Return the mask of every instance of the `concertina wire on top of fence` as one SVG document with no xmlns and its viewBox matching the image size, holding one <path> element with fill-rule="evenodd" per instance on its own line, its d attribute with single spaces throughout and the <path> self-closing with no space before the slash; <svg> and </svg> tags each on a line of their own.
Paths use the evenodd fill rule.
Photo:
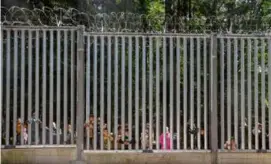
<svg viewBox="0 0 271 164">
<path fill-rule="evenodd" d="M 270 33 L 271 26 L 271 17 L 269 16 L 260 17 L 242 16 L 237 15 L 229 17 L 227 16 L 203 17 L 194 17 L 190 18 L 165 15 L 150 16 L 142 14 L 132 13 L 126 13 L 122 12 L 118 13 L 97 13 L 93 14 L 81 12 L 73 8 L 68 8 L 68 9 L 56 7 L 54 8 L 44 7 L 40 9 L 37 8 L 33 9 L 28 9 L 15 6 L 10 8 L 1 7 L 1 21 L 3 25 L 45 26 L 71 26 L 84 25 L 89 32 L 144 32 L 159 33 L 163 32 L 178 33 L 210 33 L 214 32 L 219 33 Z"/>
</svg>

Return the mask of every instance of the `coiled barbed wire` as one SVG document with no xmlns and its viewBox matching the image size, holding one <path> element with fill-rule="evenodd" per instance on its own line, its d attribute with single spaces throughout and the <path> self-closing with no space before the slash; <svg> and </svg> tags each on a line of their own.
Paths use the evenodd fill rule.
<svg viewBox="0 0 271 164">
<path fill-rule="evenodd" d="M 66 9 L 57 7 L 54 8 L 44 7 L 40 9 L 29 9 L 15 6 L 10 8 L 1 7 L 1 25 L 13 25 L 36 26 L 71 26 L 84 25 L 87 31 L 96 32 L 156 32 L 195 32 L 202 33 L 219 32 L 238 33 L 261 32 L 270 33 L 271 29 L 271 16 L 261 17 L 260 21 L 258 18 L 242 16 L 236 16 L 229 19 L 222 16 L 212 17 L 189 18 L 183 17 L 159 15 L 151 16 L 133 13 L 122 13 L 124 12 L 117 13 L 113 12 L 108 14 L 103 13 L 93 14 L 84 13 L 74 8 L 70 8 Z"/>
</svg>

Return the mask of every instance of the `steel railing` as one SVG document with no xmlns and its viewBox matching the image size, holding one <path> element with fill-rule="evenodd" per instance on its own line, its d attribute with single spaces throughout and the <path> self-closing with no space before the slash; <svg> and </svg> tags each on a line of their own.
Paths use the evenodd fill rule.
<svg viewBox="0 0 271 164">
<path fill-rule="evenodd" d="M 233 137 L 232 141 L 238 150 L 270 150 L 271 118 L 271 35 L 203 34 L 175 34 L 93 33 L 82 31 L 77 27 L 4 27 L 1 32 L 1 55 L 3 79 L 2 134 L 2 145 L 42 145 L 69 145 L 78 142 L 82 143 L 85 150 L 106 151 L 131 151 L 136 150 L 175 151 L 226 149 L 225 145 Z"/>
</svg>

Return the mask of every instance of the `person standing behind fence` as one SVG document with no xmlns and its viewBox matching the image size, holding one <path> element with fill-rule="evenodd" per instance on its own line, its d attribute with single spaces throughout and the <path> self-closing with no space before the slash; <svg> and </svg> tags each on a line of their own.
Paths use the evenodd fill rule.
<svg viewBox="0 0 271 164">
<path fill-rule="evenodd" d="M 86 131 L 88 127 L 89 129 L 89 133 L 88 136 L 89 134 L 89 138 L 90 146 L 93 147 L 93 146 L 92 142 L 93 144 L 93 138 L 94 124 L 94 116 L 91 114 L 89 117 L 89 121 L 85 123 L 84 127 L 86 128 Z M 87 134 L 86 132 L 86 136 L 87 138 Z"/>
<path fill-rule="evenodd" d="M 17 139 L 17 144 L 21 143 L 20 142 L 21 131 L 22 123 L 22 122 L 20 118 L 18 118 L 17 120 L 16 131 L 17 137 L 16 141 Z"/>
<path fill-rule="evenodd" d="M 20 140 L 20 136 L 23 135 L 23 141 L 25 145 L 28 139 L 27 128 L 27 123 L 21 122 L 23 121 L 19 118 L 18 117 L 16 129 L 17 137 L 17 144 L 23 144 L 19 142 L 22 140 Z M 21 131 L 22 130 L 24 131 Z"/>
<path fill-rule="evenodd" d="M 23 127 L 24 125 L 22 134 L 23 136 L 24 144 L 26 144 L 28 140 L 27 127 L 27 123 L 23 123 Z"/>
<path fill-rule="evenodd" d="M 171 146 L 170 142 L 171 144 L 170 140 L 171 132 L 170 134 L 169 129 L 170 128 L 166 127 L 166 133 L 165 134 L 163 133 L 161 134 L 159 140 L 161 147 L 162 150 L 166 150 L 167 148 L 167 150 L 171 149 L 172 144 Z M 165 138 L 165 144 L 166 144 L 165 146 L 163 140 L 164 142 L 164 136 Z"/>
<path fill-rule="evenodd" d="M 258 143 L 255 142 L 255 140 L 253 140 L 255 148 L 256 150 L 256 144 L 258 144 L 258 149 L 261 149 L 262 147 L 262 136 L 261 138 L 262 132 L 262 124 L 261 123 L 257 123 L 256 127 L 257 126 L 258 127 L 257 132 L 255 126 L 252 131 L 252 134 L 256 137 L 257 134 L 258 136 Z"/>
<path fill-rule="evenodd" d="M 224 145 L 224 149 L 231 150 L 236 150 L 237 145 L 234 138 L 232 137 L 227 141 L 226 142 Z"/>
<path fill-rule="evenodd" d="M 40 129 L 40 128 L 39 124 L 41 123 L 40 119 L 35 117 L 35 113 L 33 113 L 32 116 L 33 117 L 29 119 L 28 122 L 30 124 L 31 128 L 31 132 L 28 133 L 31 133 L 31 138 L 29 138 L 32 144 L 35 144 L 36 140 L 36 134 L 35 136 L 36 132 L 36 124 L 37 124 L 39 131 Z M 40 141 L 40 138 L 37 138 L 37 143 L 41 142 Z"/>
<path fill-rule="evenodd" d="M 69 124 L 68 123 L 67 130 L 67 140 L 64 142 L 67 144 L 71 144 L 72 142 L 71 143 L 72 139 L 71 141 L 73 135 L 74 136 L 73 132 L 72 134 L 72 126 Z"/>
<path fill-rule="evenodd" d="M 131 138 L 129 138 L 129 131 L 128 127 L 125 127 L 125 131 L 124 134 L 121 133 L 121 125 L 119 128 L 118 139 L 119 147 L 117 148 L 121 149 L 121 145 L 123 144 L 124 145 L 124 149 L 127 150 L 129 149 L 129 145 L 130 145 L 134 146 L 135 142 L 136 142 L 133 137 Z M 120 139 L 123 137 L 121 136 L 124 135 L 124 140 Z"/>
<path fill-rule="evenodd" d="M 111 144 L 113 140 L 113 136 L 109 133 L 107 128 L 104 128 L 103 133 L 104 144 L 104 148 L 107 149 L 109 145 L 110 142 L 111 146 L 113 144 Z"/>
<path fill-rule="evenodd" d="M 143 142 L 143 138 L 145 134 L 145 141 L 146 149 L 150 149 L 151 146 L 150 143 L 152 144 L 154 140 L 154 136 L 153 129 L 151 134 L 149 131 L 149 126 L 150 128 L 149 123 L 148 124 L 147 122 L 146 127 L 141 134 L 141 141 L 142 147 L 144 143 Z"/>
</svg>

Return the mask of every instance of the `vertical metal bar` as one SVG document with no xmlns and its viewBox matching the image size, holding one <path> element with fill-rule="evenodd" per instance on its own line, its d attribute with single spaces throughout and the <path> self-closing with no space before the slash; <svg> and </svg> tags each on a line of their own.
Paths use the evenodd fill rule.
<svg viewBox="0 0 271 164">
<path fill-rule="evenodd" d="M 32 116 L 32 86 L 33 88 L 32 83 L 32 70 L 33 72 L 32 67 L 32 32 L 30 29 L 28 32 L 28 119 L 30 122 L 28 126 L 28 145 L 32 144 L 32 134 L 31 125 L 32 121 L 30 120 Z"/>
<path fill-rule="evenodd" d="M 190 40 L 190 129 L 193 129 L 194 127 L 194 38 L 191 37 Z M 194 135 L 192 132 L 190 135 L 190 146 L 193 151 L 194 148 Z"/>
<path fill-rule="evenodd" d="M 224 60 L 225 57 L 224 52 L 224 38 L 220 38 L 220 48 L 221 46 L 220 52 L 221 50 L 220 57 L 220 61 L 221 73 L 220 71 L 221 77 L 221 82 L 220 101 L 221 101 L 220 106 L 221 118 L 220 116 L 221 122 L 221 149 L 224 149 L 225 137 L 225 113 L 224 109 L 225 95 L 225 86 L 224 73 L 225 69 Z"/>
<path fill-rule="evenodd" d="M 128 89 L 129 87 L 128 92 L 128 124 L 129 132 L 128 136 L 129 134 L 129 139 L 133 138 L 132 137 L 132 104 L 133 106 L 132 97 L 132 80 L 133 82 L 132 75 L 132 57 L 133 59 L 132 52 L 133 45 L 132 41 L 132 37 L 130 35 L 129 40 L 129 53 L 128 51 L 129 55 L 128 64 L 129 69 L 128 78 L 129 82 L 128 80 Z M 131 143 L 129 146 L 129 150 L 131 150 Z"/>
<path fill-rule="evenodd" d="M 119 86 L 118 81 L 118 59 L 119 61 L 118 56 L 118 36 L 115 36 L 115 54 L 114 52 L 115 57 L 114 70 L 115 71 L 114 74 L 114 82 L 115 80 L 114 86 L 115 84 L 114 89 L 114 108 L 115 106 L 114 113 L 115 111 L 114 116 L 115 114 L 114 119 L 114 134 L 116 135 L 114 143 L 114 149 L 117 150 L 118 148 L 117 142 L 118 136 L 118 84 Z"/>
<path fill-rule="evenodd" d="M 4 41 L 3 43 L 4 38 L 3 35 L 4 31 L 3 28 L 1 28 L 0 33 L 0 41 L 1 39 L 0 46 L 0 54 L 1 52 L 0 56 L 1 54 L 0 61 L 0 65 L 3 66 L 4 53 L 3 49 Z M 3 92 L 1 92 L 0 95 L 0 106 L 2 110 L 0 112 L 1 121 L 4 121 L 3 112 L 3 107 L 4 109 L 3 102 Z M 3 67 L 0 71 L 0 90 L 3 91 L 3 69 L 4 71 Z M 0 130 L 1 130 L 1 135 L 3 138 L 4 134 L 3 136 L 2 132 L 4 132 L 2 128 L 5 128 L 1 125 Z M 2 140 L 1 138 L 0 145 L 2 145 Z"/>
<path fill-rule="evenodd" d="M 142 136 L 141 134 L 142 138 L 142 144 L 143 144 L 142 146 L 143 150 L 146 149 L 146 140 L 145 135 L 146 137 L 145 133 L 146 129 L 146 38 L 144 37 L 142 37 Z"/>
<path fill-rule="evenodd" d="M 121 127 L 122 141 L 124 141 L 124 137 L 125 123 L 125 88 L 126 90 L 125 83 L 125 60 L 126 62 L 125 55 L 125 39 L 123 35 L 122 37 L 122 41 L 121 46 L 122 44 L 122 51 L 121 49 L 122 54 L 121 61 Z M 122 151 L 124 148 L 124 144 L 122 144 Z"/>
<path fill-rule="evenodd" d="M 94 69 L 93 75 L 94 73 L 93 89 L 93 103 L 94 119 L 94 124 L 93 135 L 94 133 L 93 140 L 93 149 L 96 150 L 97 148 L 97 37 L 95 34 L 94 39 L 94 53 L 93 51 L 94 56 L 93 71 Z"/>
<path fill-rule="evenodd" d="M 200 129 L 201 129 L 201 100 L 201 74 L 200 76 L 201 72 L 201 65 L 200 61 L 201 63 L 200 52 L 200 47 L 201 41 L 200 43 L 200 38 L 197 38 L 197 128 Z M 200 141 L 201 135 L 199 131 L 197 134 L 197 144 L 198 149 L 201 149 L 201 139 Z"/>
<path fill-rule="evenodd" d="M 36 30 L 36 42 L 35 51 L 36 49 L 35 58 L 36 58 L 35 65 L 36 66 L 35 71 L 35 83 L 36 81 L 35 88 L 35 119 L 39 120 L 39 105 L 40 107 L 39 99 L 40 95 L 39 94 L 39 82 L 40 84 L 39 77 L 39 49 L 40 51 L 39 44 L 39 30 Z M 39 122 L 37 122 L 39 121 L 35 122 L 35 143 L 36 145 L 39 144 L 40 140 L 39 142 Z"/>
<path fill-rule="evenodd" d="M 153 150 L 152 149 L 153 145 L 153 114 L 153 38 L 151 37 L 149 37 L 149 149 Z"/>
<path fill-rule="evenodd" d="M 208 146 L 208 134 L 207 136 L 208 128 L 208 121 L 207 123 L 208 119 L 207 117 L 208 115 L 208 109 L 207 94 L 208 94 L 207 91 L 207 42 L 205 37 L 204 40 L 203 44 L 204 50 L 204 58 L 203 60 L 204 64 L 203 62 L 204 70 L 204 149 L 207 150 Z"/>
<path fill-rule="evenodd" d="M 228 141 L 231 137 L 231 107 L 232 103 L 231 98 L 231 89 L 232 91 L 231 84 L 231 54 L 232 56 L 231 51 L 231 40 L 229 37 L 227 40 L 227 139 Z"/>
<path fill-rule="evenodd" d="M 135 80 L 135 128 L 136 126 L 135 130 L 136 138 L 135 136 L 136 140 L 136 150 L 140 149 L 139 148 L 139 39 L 137 35 L 136 40 L 136 46 L 135 44 L 136 52 L 136 62 L 135 71 L 136 75 Z"/>
<path fill-rule="evenodd" d="M 269 136 L 269 151 L 271 148 L 271 38 L 269 38 L 268 41 L 268 98 L 269 106 L 268 104 L 269 114 L 268 119 L 269 127 L 269 131 L 268 129 L 269 133 L 268 132 Z"/>
<path fill-rule="evenodd" d="M 217 108 L 217 37 L 214 35 L 212 35 L 211 40 L 211 101 L 212 99 L 211 108 L 211 139 L 212 137 L 211 144 L 212 159 L 211 163 L 213 164 L 217 164 L 218 162 L 218 153 L 217 155 L 218 149 L 218 127 Z"/>
<path fill-rule="evenodd" d="M 20 78 L 21 84 L 21 91 L 20 100 L 21 100 L 20 104 L 21 112 L 20 111 L 21 115 L 21 118 L 22 122 L 21 131 L 20 141 L 21 145 L 23 145 L 25 144 L 23 135 L 21 134 L 23 134 L 25 123 L 24 125 L 25 115 L 25 30 L 22 30 L 21 39 L 21 80 Z"/>
<path fill-rule="evenodd" d="M 104 148 L 104 140 L 103 136 L 104 122 L 104 68 L 105 64 L 104 59 L 104 36 L 102 36 L 100 37 L 101 41 L 101 54 L 100 58 L 101 62 L 100 67 L 100 118 L 101 116 L 100 125 L 100 149 L 103 150 Z"/>
<path fill-rule="evenodd" d="M 67 115 L 68 109 L 68 102 L 67 98 L 68 94 L 67 87 L 68 77 L 67 79 L 68 70 L 67 72 L 68 66 L 68 61 L 67 54 L 68 56 L 67 51 L 68 47 L 66 46 L 68 46 L 67 41 L 68 40 L 67 35 L 67 30 L 65 30 L 64 33 L 64 127 L 63 125 L 64 133 L 64 143 L 66 142 L 67 138 L 67 129 L 68 125 L 67 121 L 68 113 Z"/>
<path fill-rule="evenodd" d="M 111 83 L 112 85 L 111 78 L 112 75 L 110 74 L 112 73 L 111 70 L 112 69 L 111 64 L 111 55 L 112 57 L 111 50 L 111 36 L 108 36 L 108 44 L 107 53 L 108 51 L 107 60 L 108 58 L 107 67 L 107 121 L 108 131 L 110 134 L 111 136 Z M 112 149 L 111 148 L 111 141 L 108 141 L 108 150 Z"/>
<path fill-rule="evenodd" d="M 54 31 L 52 29 L 50 32 L 50 98 L 49 103 L 50 101 L 49 110 L 49 131 L 50 145 L 53 144 L 53 125 L 52 127 L 53 120 L 54 104 L 54 40 L 54 34 L 53 36 Z"/>
<path fill-rule="evenodd" d="M 87 36 L 87 48 L 86 65 L 86 116 L 85 118 L 86 124 L 90 125 L 91 124 L 89 119 L 90 113 L 90 72 L 91 66 L 90 61 L 91 63 L 90 57 L 91 59 L 90 54 L 90 36 Z M 86 130 L 86 149 L 89 150 L 90 143 L 90 139 L 89 132 L 90 129 L 87 125 Z"/>
<path fill-rule="evenodd" d="M 155 138 L 156 142 L 156 149 L 159 150 L 160 146 L 159 140 L 160 132 L 160 128 L 159 130 L 160 126 L 160 40 L 157 36 L 156 38 L 156 140 Z"/>
<path fill-rule="evenodd" d="M 7 31 L 7 42 L 6 46 L 7 50 L 6 57 L 7 55 L 6 64 L 6 121 L 6 137 L 6 145 L 9 145 L 10 137 L 10 77 L 11 75 L 10 76 L 11 67 L 10 69 L 11 61 L 11 51 L 10 46 L 11 42 L 10 40 L 11 36 L 10 32 L 11 33 L 9 29 Z"/>
<path fill-rule="evenodd" d="M 241 39 L 241 149 L 245 150 L 245 130 L 244 126 L 245 122 L 245 83 L 244 79 L 245 77 L 244 66 L 245 68 L 244 63 L 245 65 L 244 60 L 244 39 Z"/>
<path fill-rule="evenodd" d="M 60 86 L 61 82 L 61 47 L 60 43 L 61 39 L 60 35 L 61 31 L 59 30 L 57 30 L 57 114 L 56 112 L 57 116 L 55 117 L 57 117 L 56 121 L 57 135 L 57 144 L 60 144 L 60 116 L 61 100 L 61 84 Z"/>
<path fill-rule="evenodd" d="M 177 113 L 176 122 L 177 128 L 176 126 L 177 132 L 177 150 L 180 150 L 180 121 L 181 121 L 180 118 L 180 109 L 181 111 L 180 104 L 180 75 L 181 77 L 180 70 L 180 54 L 181 56 L 180 51 L 180 39 L 179 37 L 175 38 L 177 39 L 177 43 L 176 56 L 176 63 L 177 61 L 176 68 L 177 72 L 176 77 L 176 107 Z"/>
<path fill-rule="evenodd" d="M 238 42 L 237 38 L 234 38 L 234 136 L 237 147 L 238 148 L 238 118 L 239 113 L 238 110 L 238 65 L 237 61 L 238 55 Z"/>
<path fill-rule="evenodd" d="M 81 163 L 83 154 L 83 139 L 84 131 L 83 127 L 84 121 L 84 115 L 85 95 L 85 85 L 84 81 L 85 73 L 85 63 L 84 44 L 84 34 L 83 36 L 84 30 L 84 26 L 78 26 L 77 37 L 77 54 L 78 52 L 77 59 L 77 78 L 78 76 L 77 85 L 77 115 L 76 119 L 77 119 L 76 125 L 77 133 L 77 139 L 76 143 L 77 149 L 77 162 L 78 160 L 80 164 Z"/>
<path fill-rule="evenodd" d="M 174 104 L 173 99 L 173 95 L 174 97 L 173 92 L 174 92 L 173 89 L 174 82 L 173 75 L 173 64 L 174 66 L 173 61 L 173 39 L 174 38 L 170 37 L 170 62 L 169 60 L 170 64 L 170 80 L 169 78 L 170 82 L 170 95 L 169 93 L 170 97 L 170 116 L 169 120 L 170 124 L 170 130 L 171 134 L 174 134 L 173 133 L 173 102 Z M 172 135 L 171 135 L 170 136 L 170 145 L 171 145 L 170 149 L 172 150 L 173 140 Z"/>
<path fill-rule="evenodd" d="M 166 60 L 167 56 L 167 38 L 165 37 L 163 37 L 163 149 L 166 149 L 167 148 L 166 137 L 166 130 L 167 118 L 166 120 L 167 116 L 167 96 L 164 95 L 167 95 L 167 58 Z"/>
<path fill-rule="evenodd" d="M 251 104 L 252 99 L 251 94 L 252 96 L 251 78 L 252 61 L 251 56 L 251 40 L 249 37 L 247 41 L 248 42 L 247 45 L 248 43 L 247 54 L 248 56 L 247 63 L 248 61 L 247 66 L 247 72 L 248 86 L 247 84 L 248 97 L 247 102 L 248 100 L 248 107 L 247 105 L 248 109 L 248 149 L 252 149 L 252 131 L 251 127 L 252 121 L 252 102 Z"/>
<path fill-rule="evenodd" d="M 264 150 L 266 150 L 266 123 L 265 119 L 266 115 L 265 113 L 266 109 L 265 99 L 266 101 L 265 92 L 265 60 L 265 41 L 262 37 L 261 42 L 261 116 L 262 132 L 262 142 L 261 148 Z"/>
<path fill-rule="evenodd" d="M 187 61 L 188 63 L 187 58 L 187 38 L 183 38 L 184 50 L 184 76 L 183 74 L 184 82 L 184 86 L 183 97 L 184 101 L 183 106 L 184 113 L 183 114 L 183 130 L 184 128 L 183 135 L 184 140 L 183 142 L 184 146 L 184 150 L 188 149 L 187 148 L 187 104 L 188 106 L 187 101 L 187 94 L 188 90 L 187 89 L 188 85 L 187 72 Z"/>
<path fill-rule="evenodd" d="M 47 44 L 47 39 L 46 30 L 43 30 L 43 50 L 42 48 L 43 53 L 42 66 L 43 66 L 42 73 L 42 91 L 42 144 L 45 145 L 46 143 L 46 133 L 45 129 L 46 125 L 46 120 L 47 100 L 47 47 L 46 42 Z"/>
<path fill-rule="evenodd" d="M 16 132 L 17 120 L 17 110 L 18 106 L 17 104 L 17 100 L 18 94 L 17 96 L 18 89 L 18 85 L 17 87 L 18 81 L 18 49 L 18 31 L 16 30 L 14 30 L 14 61 L 14 65 L 13 84 L 14 85 L 13 88 L 13 145 L 16 145 L 17 136 Z"/>
<path fill-rule="evenodd" d="M 74 33 L 76 32 L 72 31 L 71 30 L 71 35 L 70 37 L 71 41 L 70 45 L 71 43 L 71 68 L 70 72 L 71 70 L 70 76 L 71 74 L 70 89 L 71 87 L 70 96 L 71 105 L 70 103 L 71 116 L 70 120 L 71 126 L 71 144 L 74 144 L 74 124 L 75 126 L 74 121 L 74 112 L 75 104 L 74 106 L 75 84 L 74 74 L 75 66 L 75 62 L 74 64 L 75 59 L 73 58 L 75 58 L 74 53 Z"/>
<path fill-rule="evenodd" d="M 255 149 L 258 150 L 259 148 L 258 139 L 259 141 L 258 136 L 258 121 L 259 123 L 258 116 L 258 68 L 259 70 L 258 65 L 258 41 L 256 37 L 254 40 L 254 111 L 255 123 L 254 127 L 255 133 L 254 132 L 255 138 Z"/>
</svg>

